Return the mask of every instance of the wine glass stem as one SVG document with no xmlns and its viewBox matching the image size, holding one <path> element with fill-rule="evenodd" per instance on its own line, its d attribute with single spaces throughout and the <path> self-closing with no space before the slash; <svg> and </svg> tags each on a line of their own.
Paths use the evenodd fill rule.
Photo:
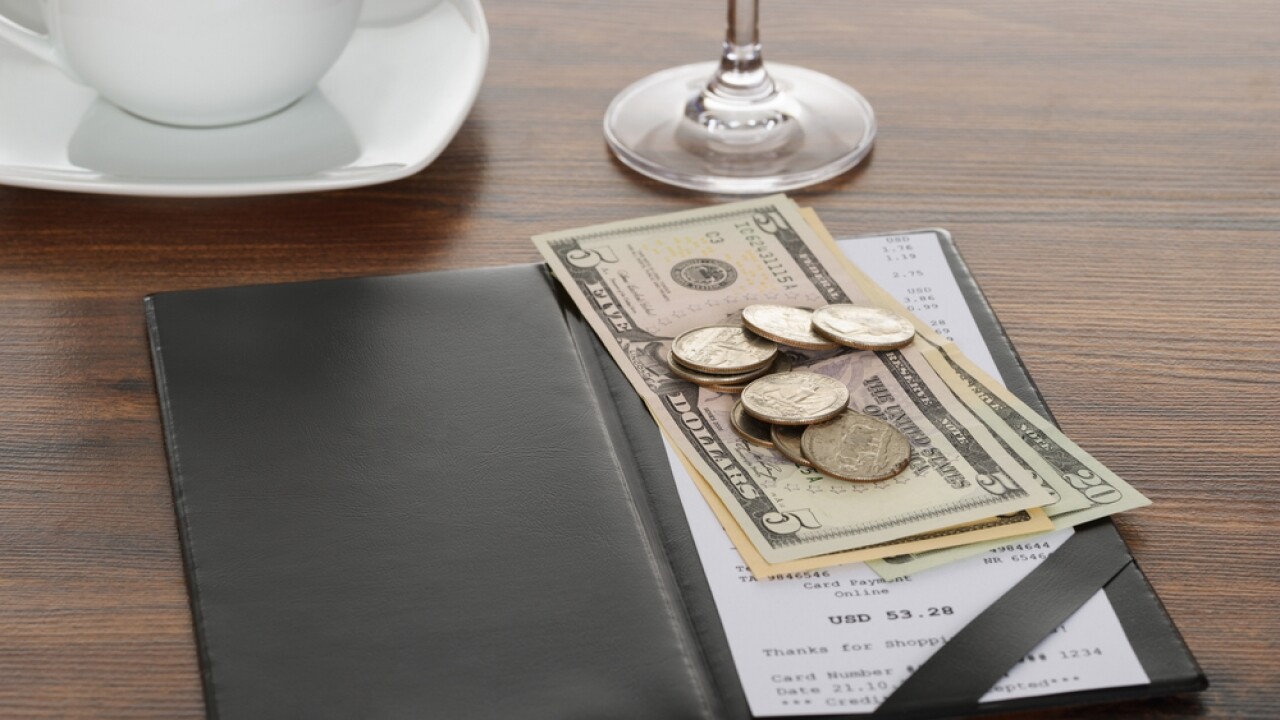
<svg viewBox="0 0 1280 720">
<path fill-rule="evenodd" d="M 759 0 L 728 0 L 728 24 L 720 64 L 706 91 L 726 101 L 750 103 L 769 98 L 775 93 L 776 89 L 764 66 L 759 38 L 758 25 Z"/>
</svg>

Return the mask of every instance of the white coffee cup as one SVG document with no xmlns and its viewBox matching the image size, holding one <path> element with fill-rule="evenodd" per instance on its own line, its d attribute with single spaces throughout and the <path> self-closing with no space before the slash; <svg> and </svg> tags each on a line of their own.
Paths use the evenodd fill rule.
<svg viewBox="0 0 1280 720">
<path fill-rule="evenodd" d="M 0 36 L 54 65 L 76 81 L 96 89 L 105 99 L 145 119 L 182 126 L 213 126 L 234 124 L 263 117 L 286 107 L 311 89 L 339 57 L 351 37 L 360 13 L 361 0 L 39 0 L 48 34 L 39 33 L 0 15 Z"/>
</svg>

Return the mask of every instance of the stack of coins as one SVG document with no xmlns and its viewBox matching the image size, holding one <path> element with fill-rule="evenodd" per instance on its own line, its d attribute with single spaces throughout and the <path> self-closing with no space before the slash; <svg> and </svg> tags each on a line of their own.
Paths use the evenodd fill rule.
<svg viewBox="0 0 1280 720">
<path fill-rule="evenodd" d="M 812 314 L 812 327 L 816 333 L 839 344 L 861 350 L 885 351 L 903 347 L 911 342 L 915 334 L 914 327 L 910 321 L 889 311 L 878 308 L 857 306 L 849 304 L 837 304 L 820 308 Z"/>
<path fill-rule="evenodd" d="M 710 326 L 692 330 L 677 337 L 673 342 L 667 358 L 668 366 L 676 376 L 712 390 L 732 393 L 741 392 L 746 384 L 774 370 L 781 357 L 777 344 L 736 326 Z"/>
<path fill-rule="evenodd" d="M 796 463 L 814 468 L 830 477 L 857 482 L 881 481 L 900 473 L 910 462 L 910 443 L 893 425 L 848 409 L 849 390 L 839 381 L 815 372 L 793 372 L 778 348 L 779 344 L 806 350 L 827 350 L 842 346 L 862 350 L 893 350 L 912 342 L 915 330 L 909 321 L 888 311 L 845 304 L 827 306 L 816 311 L 777 305 L 750 305 L 742 311 L 743 326 L 710 326 L 689 331 L 674 339 L 667 360 L 673 374 L 712 390 L 743 394 L 731 413 L 731 425 L 750 444 L 775 450 Z"/>
<path fill-rule="evenodd" d="M 890 424 L 848 409 L 849 392 L 841 382 L 820 374 L 804 372 L 788 372 L 769 375 L 752 382 L 745 389 L 731 416 L 734 426 L 750 442 L 765 435 L 761 425 L 747 425 L 746 417 L 768 426 L 768 437 L 772 448 L 794 462 L 811 467 L 830 477 L 849 481 L 866 482 L 890 478 L 905 469 L 910 459 L 910 444 L 905 436 Z M 741 429 L 751 428 L 750 437 Z"/>
</svg>

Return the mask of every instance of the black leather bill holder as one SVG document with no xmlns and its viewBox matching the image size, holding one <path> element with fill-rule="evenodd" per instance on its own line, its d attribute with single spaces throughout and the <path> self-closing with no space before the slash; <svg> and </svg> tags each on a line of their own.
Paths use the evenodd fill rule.
<svg viewBox="0 0 1280 720">
<path fill-rule="evenodd" d="M 146 300 L 148 327 L 209 716 L 215 718 L 735 718 L 751 716 L 684 517 L 656 427 L 625 379 L 540 266 L 526 266 L 157 294 Z M 1113 527 L 1103 520 L 1078 531 L 1058 552 L 949 642 L 884 704 L 879 714 L 897 717 L 935 717 L 1132 698 L 1203 688 L 1205 679 Z M 1150 685 L 977 705 L 979 697 L 1025 653 L 1100 588 L 1105 588 L 1151 681 Z M 943 244 L 1004 376 L 1024 400 L 1041 409 L 1040 398 L 948 239 Z"/>
</svg>

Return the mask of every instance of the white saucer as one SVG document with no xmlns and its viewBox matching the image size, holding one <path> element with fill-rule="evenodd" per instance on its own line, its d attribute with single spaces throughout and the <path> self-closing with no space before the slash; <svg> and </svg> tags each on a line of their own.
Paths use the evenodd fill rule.
<svg viewBox="0 0 1280 720">
<path fill-rule="evenodd" d="M 391 181 L 416 173 L 436 158 L 453 138 L 474 103 L 487 65 L 489 34 L 479 0 L 367 0 L 361 23 L 343 55 L 314 91 L 276 115 L 244 125 L 212 129 L 187 129 L 153 124 L 122 111 L 45 64 L 0 41 L 0 184 L 48 189 L 111 194 L 196 197 L 291 193 L 354 187 Z"/>
</svg>

